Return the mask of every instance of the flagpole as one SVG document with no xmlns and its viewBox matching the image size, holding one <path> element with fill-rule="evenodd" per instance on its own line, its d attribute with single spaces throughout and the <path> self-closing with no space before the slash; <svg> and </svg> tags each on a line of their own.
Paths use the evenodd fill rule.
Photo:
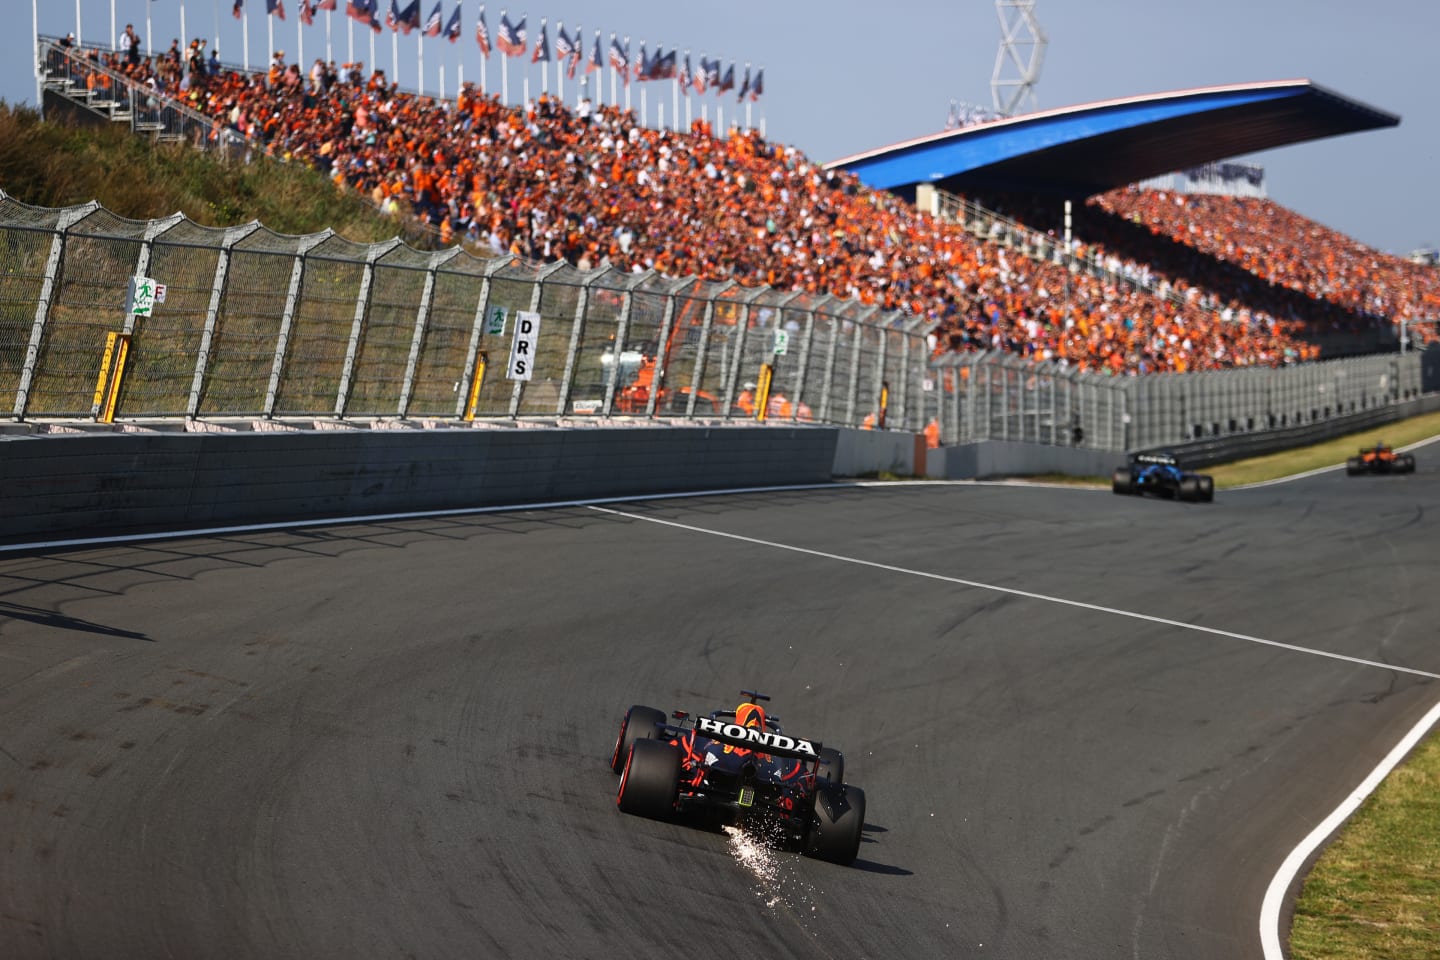
<svg viewBox="0 0 1440 960">
<path fill-rule="evenodd" d="M 274 17 L 267 12 L 267 49 L 272 50 L 272 55 L 266 58 L 266 71 L 267 83 L 269 76 L 269 65 L 275 51 L 274 36 Z"/>
<path fill-rule="evenodd" d="M 618 97 L 616 88 L 617 78 L 617 73 L 612 61 L 610 64 L 610 83 L 611 107 L 618 106 Z M 615 34 L 611 33 L 611 43 L 613 48 L 615 40 Z M 609 51 L 607 51 L 607 62 L 609 59 Z"/>
<path fill-rule="evenodd" d="M 76 0 L 76 21 L 75 38 L 77 47 L 82 45 L 81 14 L 81 5 L 80 0 Z M 148 22 L 147 20 L 147 35 L 148 33 Z"/>
<path fill-rule="evenodd" d="M 243 54 L 244 67 L 246 72 L 250 72 L 249 44 L 248 25 L 248 7 L 242 7 L 242 32 Z"/>
<path fill-rule="evenodd" d="M 678 133 L 680 130 L 679 89 L 678 74 L 672 78 L 672 126 Z"/>
<path fill-rule="evenodd" d="M 398 38 L 399 34 L 396 30 L 392 30 L 391 36 L 392 40 L 392 79 L 398 80 Z"/>
<path fill-rule="evenodd" d="M 303 42 L 302 21 L 297 12 L 296 27 L 297 35 L 296 48 L 297 52 L 295 62 L 297 66 L 302 72 L 302 89 L 305 76 L 305 63 Z"/>
<path fill-rule="evenodd" d="M 417 61 L 418 65 L 417 78 L 417 96 L 423 96 L 423 77 L 424 71 L 423 46 L 424 30 L 417 31 Z M 395 79 L 398 81 L 398 75 Z"/>
<path fill-rule="evenodd" d="M 372 71 L 376 68 L 375 37 L 376 32 L 373 28 L 366 28 L 369 35 L 369 58 L 368 62 Z M 362 77 L 362 83 L 364 78 Z"/>
<path fill-rule="evenodd" d="M 151 3 L 147 1 L 146 8 L 146 29 L 147 57 L 153 56 L 153 31 L 151 23 L 151 15 L 150 11 Z M 79 5 L 77 0 L 77 44 L 79 43 L 78 12 Z"/>
<path fill-rule="evenodd" d="M 118 49 L 117 43 L 116 20 L 116 9 L 115 0 L 111 0 L 110 5 L 110 27 L 111 49 L 112 53 Z"/>
<path fill-rule="evenodd" d="M 746 130 L 753 129 L 751 108 L 752 104 L 749 98 L 751 92 L 747 89 L 743 91 L 745 98 L 745 126 Z M 747 61 L 745 77 L 747 81 L 751 79 L 751 63 Z M 746 87 L 748 88 L 748 81 Z"/>
<path fill-rule="evenodd" d="M 564 64 L 560 57 L 557 56 L 555 61 L 557 74 L 557 98 L 562 107 L 565 103 L 564 84 Z M 557 22 L 557 35 L 563 32 L 563 19 Z"/>
<path fill-rule="evenodd" d="M 180 19 L 181 27 L 180 32 L 181 34 L 180 39 L 182 43 L 190 43 L 186 38 L 188 36 L 184 4 L 183 0 L 180 4 Z M 183 69 L 189 69 L 187 63 Z M 147 4 L 147 16 L 149 8 Z"/>
<path fill-rule="evenodd" d="M 40 64 L 38 55 L 33 57 L 32 67 L 36 86 L 36 96 L 35 107 L 37 111 L 43 111 L 44 102 L 43 97 L 43 85 L 44 71 Z M 32 0 L 32 26 L 37 48 L 36 53 L 38 54 L 38 0 Z"/>
</svg>

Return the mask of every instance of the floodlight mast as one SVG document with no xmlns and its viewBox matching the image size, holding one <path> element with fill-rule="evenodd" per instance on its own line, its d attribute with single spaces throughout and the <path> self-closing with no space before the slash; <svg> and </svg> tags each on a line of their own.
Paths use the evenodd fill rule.
<svg viewBox="0 0 1440 960">
<path fill-rule="evenodd" d="M 996 0 L 995 5 L 1001 28 L 1001 38 L 991 82 L 993 108 L 1003 116 L 1013 116 L 1022 106 L 1034 111 L 1037 107 L 1035 88 L 1040 76 L 1048 39 L 1034 12 L 1035 0 Z"/>
</svg>

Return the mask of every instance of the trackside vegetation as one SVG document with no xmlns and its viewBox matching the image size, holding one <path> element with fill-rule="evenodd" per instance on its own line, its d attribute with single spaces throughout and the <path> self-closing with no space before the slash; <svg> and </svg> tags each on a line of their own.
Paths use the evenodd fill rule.
<svg viewBox="0 0 1440 960">
<path fill-rule="evenodd" d="M 183 143 L 158 144 L 130 134 L 127 129 L 46 123 L 32 107 L 13 107 L 0 100 L 0 190 L 29 205 L 44 207 L 62 207 L 97 201 L 115 213 L 130 219 L 149 219 L 181 212 L 201 225 L 224 227 L 258 220 L 279 234 L 311 234 L 328 228 L 358 243 L 385 240 L 406 232 L 398 220 L 384 215 L 352 191 L 341 192 L 329 178 L 299 163 L 286 164 L 262 158 L 246 163 L 199 151 Z"/>
</svg>

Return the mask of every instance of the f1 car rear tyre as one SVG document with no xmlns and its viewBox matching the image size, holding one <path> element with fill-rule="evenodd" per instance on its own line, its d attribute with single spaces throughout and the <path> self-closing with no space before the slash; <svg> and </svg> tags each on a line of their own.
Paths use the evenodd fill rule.
<svg viewBox="0 0 1440 960">
<path fill-rule="evenodd" d="M 851 864 L 857 857 L 864 824 L 866 802 L 863 790 L 851 785 L 821 783 L 816 792 L 813 809 L 814 815 L 805 847 L 806 856 L 842 865 Z"/>
<path fill-rule="evenodd" d="M 1179 500 L 1186 502 L 1196 502 L 1201 498 L 1199 477 L 1193 475 L 1187 475 L 1180 479 L 1177 495 Z"/>
<path fill-rule="evenodd" d="M 654 819 L 662 819 L 672 815 L 676 805 L 682 761 L 680 750 L 667 742 L 650 739 L 639 739 L 634 742 L 629 751 L 617 794 L 617 805 L 622 812 Z"/>
<path fill-rule="evenodd" d="M 622 773 L 632 745 L 636 740 L 657 738 L 658 726 L 664 724 L 667 718 L 663 711 L 648 706 L 634 705 L 627 711 L 620 727 L 610 765 L 613 772 L 617 775 Z"/>
<path fill-rule="evenodd" d="M 1405 455 L 1397 458 L 1397 464 L 1401 473 L 1413 473 L 1415 469 L 1415 461 L 1412 455 Z"/>
<path fill-rule="evenodd" d="M 1112 491 L 1116 494 L 1125 495 L 1135 493 L 1133 474 L 1129 468 L 1115 468 L 1112 477 Z"/>
<path fill-rule="evenodd" d="M 1200 499 L 1203 502 L 1213 502 L 1214 496 L 1214 483 L 1213 478 L 1209 475 L 1198 475 Z"/>
<path fill-rule="evenodd" d="M 1352 457 L 1347 459 L 1346 464 L 1346 469 L 1347 475 L 1353 476 L 1358 475 L 1364 472 L 1364 464 L 1362 459 L 1357 457 Z"/>
<path fill-rule="evenodd" d="M 839 750 L 828 747 L 822 747 L 820 753 L 819 779 L 828 781 L 835 784 L 840 784 L 844 782 L 844 756 Z"/>
</svg>

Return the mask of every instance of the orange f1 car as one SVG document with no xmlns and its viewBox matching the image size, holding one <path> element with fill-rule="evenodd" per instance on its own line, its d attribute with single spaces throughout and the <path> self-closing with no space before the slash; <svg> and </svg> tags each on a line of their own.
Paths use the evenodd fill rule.
<svg viewBox="0 0 1440 960">
<path fill-rule="evenodd" d="M 1382 442 L 1372 447 L 1362 448 L 1358 456 L 1347 458 L 1346 471 L 1349 476 L 1368 474 L 1412 473 L 1416 469 L 1413 455 L 1396 452 L 1390 447 Z"/>
</svg>

